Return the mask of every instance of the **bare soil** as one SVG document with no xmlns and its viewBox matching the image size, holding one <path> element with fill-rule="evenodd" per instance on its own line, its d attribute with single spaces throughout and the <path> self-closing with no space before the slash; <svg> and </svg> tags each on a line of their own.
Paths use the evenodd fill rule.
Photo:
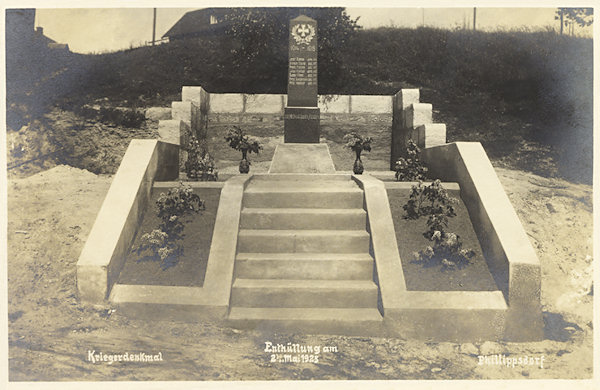
<svg viewBox="0 0 600 390">
<path fill-rule="evenodd" d="M 8 184 L 8 251 L 9 377 L 10 381 L 121 380 L 262 380 L 287 379 L 428 379 L 523 378 L 592 378 L 592 186 L 574 184 L 558 179 L 548 179 L 521 171 L 497 168 L 500 179 L 540 259 L 542 267 L 542 300 L 546 327 L 544 341 L 523 343 L 487 342 L 480 344 L 435 343 L 403 339 L 262 333 L 258 331 L 240 331 L 209 323 L 177 323 L 157 317 L 155 321 L 143 321 L 125 317 L 110 307 L 90 307 L 79 302 L 76 291 L 76 262 L 110 184 L 111 177 L 61 165 L 28 177 L 10 179 Z M 323 353 L 319 363 L 269 363 L 269 353 L 264 352 L 265 341 L 285 343 L 292 342 L 337 347 L 338 353 Z M 163 362 L 142 362 L 93 363 L 88 360 L 88 351 L 108 353 L 162 353 Z M 543 369 L 535 365 L 510 367 L 478 364 L 478 355 L 504 354 L 510 357 L 545 357 Z"/>
</svg>

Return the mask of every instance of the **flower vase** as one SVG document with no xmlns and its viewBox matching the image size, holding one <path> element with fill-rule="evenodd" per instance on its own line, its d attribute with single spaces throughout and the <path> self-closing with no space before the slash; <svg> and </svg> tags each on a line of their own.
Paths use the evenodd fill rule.
<svg viewBox="0 0 600 390">
<path fill-rule="evenodd" d="M 356 152 L 356 159 L 353 166 L 353 172 L 356 174 L 362 174 L 364 171 L 364 167 L 360 157 L 361 153 L 360 152 Z"/>
</svg>

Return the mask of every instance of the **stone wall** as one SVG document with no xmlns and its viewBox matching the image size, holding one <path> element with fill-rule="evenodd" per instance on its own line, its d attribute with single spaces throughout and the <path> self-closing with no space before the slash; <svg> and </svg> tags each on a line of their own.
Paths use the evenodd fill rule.
<svg viewBox="0 0 600 390">
<path fill-rule="evenodd" d="M 405 152 L 408 141 L 412 139 L 421 148 L 426 148 L 446 143 L 446 129 L 445 124 L 434 124 L 432 117 L 432 104 L 420 103 L 420 91 L 417 89 L 402 89 L 393 96 L 393 117 L 391 143 L 390 169 L 394 171 L 395 163 L 399 157 L 403 157 Z"/>
<path fill-rule="evenodd" d="M 262 122 L 283 121 L 284 109 L 287 103 L 287 96 L 280 94 L 227 94 L 208 94 L 207 98 L 209 122 L 232 123 Z M 360 120 L 366 116 L 383 114 L 391 119 L 392 109 L 392 96 L 344 95 L 319 95 L 317 104 L 320 109 L 322 121 L 337 121 Z"/>
<path fill-rule="evenodd" d="M 432 104 L 419 103 L 419 89 L 405 89 L 392 96 L 386 95 L 318 95 L 318 105 L 320 112 L 321 134 L 322 142 L 341 143 L 344 135 L 353 131 L 373 138 L 373 151 L 365 157 L 377 162 L 370 169 L 394 169 L 395 162 L 402 154 L 408 139 L 413 139 L 420 147 L 428 147 L 446 143 L 446 129 L 444 124 L 432 124 Z M 229 127 L 235 124 L 242 124 L 247 133 L 254 136 L 279 136 L 279 130 L 283 137 L 284 125 L 283 115 L 287 102 L 287 94 L 273 94 L 208 93 L 200 86 L 183 86 L 182 91 L 182 101 L 172 103 L 171 120 L 159 121 L 159 134 L 161 140 L 186 146 L 190 134 L 204 135 L 221 140 Z M 345 169 L 352 157 L 346 158 L 344 153 L 340 151 L 339 156 L 332 152 L 337 169 Z M 259 158 L 269 160 L 272 156 L 267 153 Z M 182 152 L 182 161 L 186 153 Z"/>
</svg>

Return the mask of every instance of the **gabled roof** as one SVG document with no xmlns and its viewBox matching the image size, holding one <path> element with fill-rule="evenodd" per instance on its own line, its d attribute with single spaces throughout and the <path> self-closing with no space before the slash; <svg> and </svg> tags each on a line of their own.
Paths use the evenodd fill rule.
<svg viewBox="0 0 600 390">
<path fill-rule="evenodd" d="M 208 15 L 213 15 L 220 19 L 231 9 L 225 8 L 206 8 L 188 12 L 169 29 L 162 37 L 170 37 L 193 34 L 212 28 L 205 23 L 206 17 Z"/>
</svg>

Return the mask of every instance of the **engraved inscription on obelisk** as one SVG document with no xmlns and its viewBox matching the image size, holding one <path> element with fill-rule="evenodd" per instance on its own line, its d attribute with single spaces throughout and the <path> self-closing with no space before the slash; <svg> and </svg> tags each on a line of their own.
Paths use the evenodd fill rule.
<svg viewBox="0 0 600 390">
<path fill-rule="evenodd" d="M 290 21 L 289 49 L 288 98 L 284 116 L 284 143 L 319 143 L 319 131 L 320 111 L 317 104 L 317 49 L 317 24 L 315 20 L 303 15 Z"/>
</svg>

